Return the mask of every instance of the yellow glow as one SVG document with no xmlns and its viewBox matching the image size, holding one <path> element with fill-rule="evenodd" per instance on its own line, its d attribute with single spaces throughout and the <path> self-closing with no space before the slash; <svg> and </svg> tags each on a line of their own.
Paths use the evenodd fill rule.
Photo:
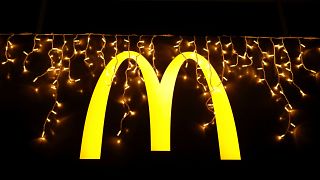
<svg viewBox="0 0 320 180">
<path fill-rule="evenodd" d="M 277 136 L 277 140 L 279 141 L 282 140 L 285 135 L 284 134 L 282 135 Z"/>
<path fill-rule="evenodd" d="M 27 73 L 28 71 L 24 65 L 23 68 L 23 73 Z"/>
<path fill-rule="evenodd" d="M 145 94 L 143 94 L 142 97 L 143 100 L 146 100 L 147 98 Z"/>
<path fill-rule="evenodd" d="M 300 92 L 303 97 L 307 96 L 307 94 L 305 94 L 301 89 Z"/>
<path fill-rule="evenodd" d="M 44 143 L 48 141 L 47 140 L 45 137 L 42 137 L 38 138 L 38 140 L 40 143 Z"/>
<path fill-rule="evenodd" d="M 121 142 L 121 140 L 119 138 L 117 141 L 117 144 L 120 144 Z"/>
<path fill-rule="evenodd" d="M 185 80 L 187 80 L 187 75 L 184 75 L 183 78 Z"/>
<path fill-rule="evenodd" d="M 62 103 L 59 103 L 57 100 L 56 104 L 57 102 L 57 105 L 59 108 L 62 107 Z"/>
<path fill-rule="evenodd" d="M 210 123 L 206 123 L 201 126 L 203 130 L 205 130 L 209 124 Z"/>
<path fill-rule="evenodd" d="M 130 111 L 130 115 L 132 115 L 132 116 L 136 114 L 136 112 L 134 111 Z"/>
<path fill-rule="evenodd" d="M 186 59 L 191 59 L 197 62 L 202 69 L 208 84 L 216 85 L 216 87 L 209 86 L 212 100 L 216 114 L 216 119 L 220 152 L 221 159 L 241 159 L 236 129 L 231 107 L 226 93 L 218 75 L 211 65 L 204 57 L 193 52 L 185 52 L 174 58 L 167 68 L 160 83 L 153 68 L 145 58 L 139 53 L 132 51 L 126 51 L 119 54 L 109 62 L 99 79 L 94 90 L 89 106 L 84 128 L 80 155 L 80 159 L 100 159 L 102 140 L 104 122 L 106 107 L 108 100 L 109 92 L 112 84 L 113 74 L 119 67 L 123 61 L 129 58 L 134 60 L 138 63 L 145 80 L 146 89 L 148 98 L 150 117 L 151 147 L 151 151 L 170 151 L 170 135 L 171 113 L 174 85 L 180 68 Z M 196 54 L 197 60 L 193 59 Z"/>
</svg>

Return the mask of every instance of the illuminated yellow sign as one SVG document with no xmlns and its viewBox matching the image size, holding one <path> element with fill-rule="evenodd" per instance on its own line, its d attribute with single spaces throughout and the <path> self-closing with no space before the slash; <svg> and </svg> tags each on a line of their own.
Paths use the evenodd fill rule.
<svg viewBox="0 0 320 180">
<path fill-rule="evenodd" d="M 96 85 L 89 105 L 84 128 L 80 155 L 80 159 L 100 159 L 105 114 L 108 98 L 114 75 L 121 63 L 127 59 L 131 59 L 136 61 L 140 68 L 144 78 L 148 99 L 150 119 L 151 145 L 151 151 L 170 151 L 170 136 L 171 112 L 173 93 L 176 79 L 180 68 L 186 59 L 191 59 L 197 62 L 201 68 L 204 74 L 208 84 L 215 112 L 220 152 L 220 158 L 223 160 L 241 160 L 236 128 L 232 111 L 226 92 L 218 75 L 209 62 L 202 56 L 194 52 L 185 52 L 180 54 L 172 60 L 165 72 L 160 83 L 153 68 L 146 59 L 139 53 L 132 51 L 126 51 L 119 54 L 110 61 L 102 73 Z"/>
</svg>

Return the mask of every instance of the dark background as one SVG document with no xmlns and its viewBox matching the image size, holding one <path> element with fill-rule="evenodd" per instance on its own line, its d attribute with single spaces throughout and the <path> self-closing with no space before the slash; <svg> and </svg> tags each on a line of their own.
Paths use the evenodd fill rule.
<svg viewBox="0 0 320 180">
<path fill-rule="evenodd" d="M 228 168 L 245 174 L 253 169 L 265 172 L 292 172 L 307 175 L 315 172 L 312 163 L 316 163 L 319 158 L 318 137 L 318 125 L 319 115 L 317 111 L 320 98 L 319 93 L 319 81 L 301 79 L 300 82 L 306 82 L 304 86 L 310 96 L 304 100 L 295 99 L 294 104 L 299 110 L 299 120 L 302 126 L 300 135 L 296 138 L 289 138 L 280 143 L 275 141 L 274 136 L 279 132 L 278 115 L 278 106 L 271 99 L 265 87 L 256 85 L 246 79 L 238 81 L 235 85 L 236 89 L 228 93 L 236 120 L 242 158 L 243 162 L 219 162 L 218 142 L 209 136 L 216 137 L 215 127 L 208 131 L 205 136 L 195 129 L 193 121 L 202 110 L 199 110 L 200 102 L 196 103 L 197 92 L 177 80 L 177 86 L 184 86 L 175 91 L 172 115 L 173 129 L 172 143 L 174 147 L 171 153 L 149 152 L 148 131 L 147 105 L 140 107 L 145 115 L 133 129 L 143 129 L 132 136 L 128 135 L 127 141 L 121 149 L 105 142 L 103 149 L 110 149 L 110 158 L 102 156 L 102 161 L 81 161 L 77 160 L 80 148 L 80 142 L 85 115 L 90 96 L 90 86 L 86 94 L 80 95 L 67 91 L 63 93 L 70 102 L 65 109 L 67 115 L 69 112 L 72 120 L 60 127 L 60 135 L 50 145 L 41 146 L 33 141 L 39 136 L 42 121 L 49 107 L 43 107 L 51 101 L 44 98 L 37 99 L 24 90 L 27 84 L 18 75 L 11 81 L 4 80 L 1 76 L 1 102 L 2 124 L 4 158 L 11 168 L 28 169 L 43 173 L 57 171 L 75 172 L 88 169 L 106 174 L 111 173 L 119 176 L 140 174 L 144 170 L 149 170 L 153 167 L 161 167 L 164 173 L 174 172 L 178 175 L 213 175 L 221 170 L 228 172 Z M 17 1 L 1 2 L 0 21 L 1 33 L 20 33 L 25 32 L 48 33 L 87 33 L 126 34 L 164 34 L 187 35 L 227 35 L 240 36 L 244 35 L 263 36 L 320 36 L 319 19 L 319 3 L 310 1 L 260 1 L 256 2 L 248 1 L 176 1 L 172 2 L 164 1 L 93 1 L 84 2 L 72 1 L 41 1 L 23 2 Z M 112 109 L 121 117 L 121 106 Z M 194 99 L 184 97 L 195 94 Z M 186 130 L 174 130 L 181 127 Z M 114 122 L 119 118 L 115 115 Z M 118 130 L 113 129 L 113 133 Z"/>
<path fill-rule="evenodd" d="M 316 1 L 304 0 L 260 0 L 256 1 L 244 0 L 225 0 L 189 1 L 154 1 L 150 0 L 140 1 L 133 0 L 129 1 L 97 1 L 97 0 L 78 2 L 79 1 L 50 1 L 46 0 L 42 1 L 22 2 L 14 1 L 1 2 L 1 32 L 5 32 L 10 33 L 14 32 L 63 33 L 86 33 L 90 32 L 120 34 L 126 33 L 147 34 L 191 34 L 234 35 L 297 36 L 315 36 L 319 34 L 319 26 L 317 26 L 319 15 L 318 11 L 319 3 Z"/>
</svg>

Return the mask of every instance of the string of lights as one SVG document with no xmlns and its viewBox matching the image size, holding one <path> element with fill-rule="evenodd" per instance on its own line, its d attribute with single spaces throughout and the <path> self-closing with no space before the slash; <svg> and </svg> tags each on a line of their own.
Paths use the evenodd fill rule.
<svg viewBox="0 0 320 180">
<path fill-rule="evenodd" d="M 112 60 L 114 58 L 116 58 L 117 62 L 115 63 L 118 64 L 118 60 L 117 56 L 118 52 L 118 35 L 115 36 L 115 42 L 114 40 L 111 44 L 112 47 L 113 45 L 114 52 L 114 56 L 111 56 Z M 113 78 L 114 78 L 113 80 L 114 84 L 117 84 L 116 77 L 116 70 L 114 67 Z"/>
<path fill-rule="evenodd" d="M 52 123 L 53 119 L 58 125 L 61 121 L 57 118 L 54 117 L 57 116 L 57 108 L 61 108 L 63 104 L 58 101 L 58 92 L 60 83 L 59 79 L 61 76 L 63 71 L 70 71 L 70 69 L 63 66 L 64 55 L 64 51 L 63 50 L 66 44 L 66 42 L 65 35 L 61 35 L 63 36 L 63 44 L 61 48 L 62 49 L 56 48 L 54 46 L 55 35 L 52 35 L 52 39 L 48 39 L 47 42 L 51 42 L 51 48 L 48 52 L 48 55 L 51 63 L 51 67 L 48 68 L 47 71 L 40 75 L 36 77 L 33 81 L 35 83 L 40 78 L 51 72 L 53 73 L 53 77 L 54 81 L 51 83 L 50 87 L 52 91 L 52 97 L 54 98 L 54 102 L 45 119 L 41 135 L 40 140 L 45 141 L 46 141 L 46 137 L 47 127 L 48 123 Z M 56 52 L 61 53 L 61 55 L 58 59 L 58 63 L 55 63 L 54 58 L 53 60 L 54 55 L 51 53 Z M 28 54 L 27 55 L 29 57 L 30 53 L 34 52 L 35 43 L 36 41 L 40 41 L 42 39 L 37 38 L 37 34 L 34 37 L 34 43 L 33 50 Z M 50 129 L 51 134 L 54 135 L 54 130 Z M 36 93 L 38 90 L 38 88 L 36 88 Z M 37 52 L 40 49 L 36 49 Z"/>
<path fill-rule="evenodd" d="M 132 116 L 135 115 L 135 112 L 131 110 L 129 103 L 129 102 L 131 99 L 129 96 L 127 99 L 126 95 L 129 88 L 130 88 L 128 75 L 128 71 L 135 69 L 135 65 L 132 63 L 130 59 L 129 58 L 127 68 L 125 71 L 125 80 L 124 87 L 121 99 L 121 103 L 123 107 L 125 110 L 125 112 L 123 116 L 120 121 L 120 125 L 119 130 L 117 134 L 117 136 L 118 138 L 121 134 L 123 130 L 123 122 L 128 116 Z M 126 40 L 125 38 L 124 40 L 127 44 L 127 49 L 129 53 L 130 51 L 130 36 L 128 36 Z M 117 141 L 118 145 L 119 144 L 121 143 L 121 139 L 119 138 Z"/>
<path fill-rule="evenodd" d="M 231 35 L 229 38 L 230 39 L 230 43 L 229 43 L 224 46 L 229 47 L 231 44 L 232 54 L 232 55 L 236 55 L 236 63 L 229 66 L 232 67 L 237 67 L 239 62 L 239 58 L 238 60 L 239 55 L 238 54 L 234 48 L 234 44 L 233 43 Z"/>
<path fill-rule="evenodd" d="M 7 42 L 5 48 L 5 55 L 6 61 L 2 62 L 2 65 L 4 65 L 9 62 L 14 63 L 14 58 L 11 58 L 11 53 L 10 55 L 8 51 L 14 48 L 14 46 L 12 42 L 10 41 L 11 39 L 14 35 L 15 34 L 11 34 L 7 39 Z"/>
<path fill-rule="evenodd" d="M 229 77 L 230 73 L 235 74 L 239 78 L 246 76 L 252 77 L 259 84 L 265 84 L 274 100 L 282 105 L 286 116 L 280 116 L 280 120 L 286 120 L 287 124 L 285 130 L 275 137 L 280 141 L 287 135 L 293 132 L 297 122 L 293 117 L 295 109 L 287 94 L 286 93 L 288 84 L 298 90 L 302 98 L 307 96 L 307 93 L 297 84 L 295 71 L 302 69 L 314 78 L 319 78 L 319 68 L 312 69 L 306 62 L 305 56 L 310 49 L 306 43 L 320 39 L 315 37 L 262 37 L 250 36 L 238 37 L 245 42 L 241 44 L 243 52 L 234 45 L 237 43 L 232 36 L 217 36 L 217 42 L 207 36 L 205 38 L 205 45 L 202 49 L 206 54 L 207 60 L 212 64 L 210 58 L 214 53 L 218 53 L 220 57 L 214 58 L 214 62 L 219 62 L 221 69 L 221 82 L 224 86 L 232 81 Z M 51 65 L 43 72 L 33 78 L 34 88 L 35 93 L 39 94 L 41 89 L 37 84 L 39 80 L 49 83 L 49 89 L 53 99 L 53 103 L 44 121 L 40 138 L 45 142 L 48 131 L 54 134 L 53 128 L 48 128 L 48 124 L 56 123 L 60 123 L 58 116 L 59 111 L 63 106 L 63 99 L 60 99 L 59 92 L 60 85 L 64 83 L 64 73 L 68 77 L 66 83 L 71 85 L 80 81 L 82 79 L 72 77 L 72 61 L 77 60 L 75 56 L 84 55 L 83 63 L 88 67 L 93 79 L 95 76 L 92 67 L 99 63 L 104 68 L 108 62 L 105 52 L 109 48 L 114 50 L 114 54 L 110 58 L 116 58 L 121 51 L 119 46 L 119 37 L 124 40 L 123 46 L 130 52 L 131 45 L 135 42 L 139 55 L 146 53 L 149 58 L 153 68 L 158 77 L 162 76 L 159 70 L 156 66 L 156 47 L 155 38 L 170 38 L 174 35 L 128 35 L 88 34 L 38 34 L 24 33 L 22 34 L 0 34 L 0 38 L 5 40 L 3 54 L 0 55 L 1 59 L 1 66 L 14 66 L 18 64 L 16 55 L 20 45 L 13 40 L 19 36 L 33 36 L 33 43 L 31 51 L 22 50 L 24 57 L 22 60 L 22 74 L 30 74 L 32 67 L 30 62 L 33 58 L 33 54 L 40 54 L 46 51 L 44 47 L 49 43 L 50 49 L 46 52 Z M 125 119 L 136 114 L 129 105 L 130 100 L 129 91 L 132 81 L 136 81 L 137 84 L 141 84 L 144 80 L 140 73 L 140 69 L 137 62 L 133 63 L 128 59 L 128 65 L 125 71 L 125 80 L 121 97 L 120 102 L 124 109 L 124 113 L 120 121 L 120 126 L 117 135 L 118 138 L 117 143 L 121 143 L 120 135 L 123 131 L 123 123 Z M 188 41 L 179 35 L 179 40 L 175 42 L 173 48 L 177 54 L 182 54 L 182 50 L 192 47 L 195 54 L 202 51 L 198 48 L 201 44 L 195 35 L 192 41 Z M 196 88 L 201 88 L 205 97 L 210 94 L 206 85 L 203 81 L 205 77 L 203 75 L 200 67 L 196 62 L 195 74 L 197 83 Z M 214 124 L 215 119 L 214 114 L 213 103 L 209 97 L 206 101 L 206 107 L 213 115 L 212 121 L 200 125 L 205 129 L 210 124 Z M 101 47 L 96 50 L 96 54 L 100 62 L 89 56 L 89 52 L 96 43 L 93 37 L 99 36 Z M 296 41 L 298 46 L 296 50 L 291 48 L 286 44 L 286 40 Z M 116 69 L 113 75 L 113 83 L 117 85 Z M 73 48 L 67 46 L 68 42 L 67 37 L 72 37 L 71 42 Z M 59 47 L 57 37 L 63 38 L 63 43 Z M 187 70 L 189 62 L 187 58 L 183 67 Z M 271 47 L 261 42 L 262 40 L 271 42 Z M 270 68 L 275 74 L 275 78 L 268 73 Z M 182 77 L 184 81 L 189 78 L 186 73 Z M 10 79 L 10 71 L 9 69 L 5 78 Z M 214 89 L 221 84 L 216 85 L 208 84 Z M 146 100 L 146 94 L 141 94 L 142 99 Z M 298 53 L 297 57 L 293 53 L 289 53 L 290 50 Z M 69 49 L 72 49 L 72 54 L 67 56 Z M 84 43 L 85 45 L 83 50 L 79 49 Z M 85 43 L 80 37 L 86 37 Z M 316 46 L 318 54 L 320 52 L 320 48 Z M 131 79 L 131 75 L 138 76 Z M 105 38 L 110 36 L 110 40 Z M 227 38 L 228 43 L 224 43 Z"/>
<path fill-rule="evenodd" d="M 157 35 L 153 35 L 151 39 L 151 41 L 149 45 L 149 55 L 151 52 L 152 56 L 152 65 L 158 77 L 161 75 L 157 68 L 156 69 L 155 60 L 155 55 L 156 51 L 154 45 L 154 43 L 153 42 L 156 36 Z"/>
<path fill-rule="evenodd" d="M 303 51 L 304 53 L 303 48 L 307 47 L 303 44 L 302 44 L 300 39 L 302 38 L 298 38 L 299 46 L 299 51 L 300 53 L 298 57 L 297 58 L 298 61 L 301 61 L 301 64 L 297 66 L 298 68 L 302 66 L 304 69 L 308 71 L 314 75 L 318 73 L 314 70 L 307 68 L 304 63 L 303 53 Z"/>
<path fill-rule="evenodd" d="M 202 127 L 205 130 L 208 126 L 210 124 L 214 124 L 215 122 L 215 114 L 212 101 L 212 98 L 208 97 L 206 101 L 206 107 L 209 112 L 213 115 L 212 119 L 208 122 L 203 124 Z M 209 63 L 210 64 L 211 64 L 210 61 L 210 54 L 209 43 L 211 43 L 211 41 L 210 39 L 209 41 L 207 36 L 205 37 L 206 43 L 206 48 L 203 48 L 203 50 L 207 52 L 207 59 Z M 211 84 L 212 72 L 210 67 L 207 68 L 210 69 L 210 73 L 209 80 L 210 84 L 209 85 L 215 89 L 215 87 Z M 198 69 L 198 64 L 196 69 L 197 71 Z M 194 36 L 194 40 L 195 42 L 195 38 Z M 198 81 L 198 77 L 197 75 L 197 79 Z M 204 89 L 205 91 L 207 90 L 205 89 Z M 203 87 L 205 87 L 204 85 Z"/>
<path fill-rule="evenodd" d="M 68 60 L 68 83 L 71 84 L 76 83 L 74 82 L 78 82 L 81 80 L 79 79 L 75 79 L 71 77 L 71 60 L 76 56 L 74 55 L 78 54 L 76 47 L 76 43 L 79 43 L 79 40 L 77 40 L 78 36 L 77 34 L 73 39 L 72 46 L 73 46 L 72 49 L 73 47 L 73 52 L 71 56 L 72 57 L 65 57 L 66 60 Z"/>
<path fill-rule="evenodd" d="M 219 45 L 220 47 L 221 52 L 222 64 L 221 79 L 221 83 L 223 83 L 223 81 L 227 81 L 227 79 L 228 78 L 224 77 L 225 73 L 225 67 L 228 62 L 225 58 L 225 54 L 227 53 L 224 49 L 223 51 L 223 47 L 222 45 L 220 36 L 219 35 L 218 40 L 215 44 L 216 46 Z"/>
</svg>

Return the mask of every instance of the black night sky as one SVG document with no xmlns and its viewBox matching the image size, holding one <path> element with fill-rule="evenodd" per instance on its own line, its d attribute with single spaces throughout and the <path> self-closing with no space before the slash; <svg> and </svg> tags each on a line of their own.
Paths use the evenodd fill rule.
<svg viewBox="0 0 320 180">
<path fill-rule="evenodd" d="M 131 169 L 147 169 L 157 172 L 151 167 L 161 167 L 166 172 L 172 172 L 188 176 L 189 173 L 214 174 L 221 169 L 227 171 L 229 167 L 237 171 L 249 172 L 251 168 L 259 170 L 265 169 L 269 172 L 279 172 L 283 169 L 312 171 L 312 163 L 317 163 L 319 156 L 318 121 L 320 117 L 318 110 L 320 99 L 320 76 L 316 79 L 303 72 L 298 72 L 296 80 L 309 96 L 304 98 L 299 97 L 296 91 L 287 91 L 297 112 L 294 118 L 299 126 L 296 136 L 277 142 L 275 137 L 285 126 L 278 121 L 282 106 L 273 101 L 265 85 L 258 85 L 251 78 L 233 79 L 232 87 L 227 91 L 236 123 L 241 154 L 243 162 L 220 162 L 216 126 L 212 126 L 207 131 L 202 131 L 199 126 L 210 119 L 211 115 L 205 108 L 205 101 L 201 98 L 201 91 L 194 88 L 196 83 L 194 72 L 195 64 L 191 63 L 187 70 L 181 69 L 175 87 L 172 111 L 171 152 L 150 152 L 149 118 L 148 103 L 141 101 L 141 92 L 145 92 L 144 85 L 134 87 L 130 93 L 132 97 L 132 107 L 138 111 L 137 115 L 125 122 L 125 126 L 130 131 L 123 136 L 121 145 L 117 145 L 113 139 L 118 130 L 119 122 L 123 114 L 122 106 L 117 102 L 121 94 L 124 79 L 120 78 L 118 84 L 112 87 L 108 105 L 104 131 L 101 161 L 79 161 L 79 157 L 83 127 L 87 109 L 97 78 L 89 78 L 90 75 L 82 64 L 74 64 L 75 70 L 74 75 L 83 79 L 78 87 L 62 86 L 58 96 L 63 100 L 64 107 L 61 111 L 63 123 L 55 128 L 55 135 L 49 139 L 49 143 L 41 144 L 35 140 L 41 135 L 42 123 L 53 101 L 47 92 L 35 95 L 33 91 L 32 78 L 41 70 L 34 68 L 35 72 L 23 77 L 20 69 L 0 67 L 0 100 L 2 136 L 3 141 L 1 147 L 4 152 L 3 157 L 9 168 L 30 169 L 40 169 L 44 171 L 50 168 L 65 170 L 72 166 L 75 172 L 83 170 L 101 170 L 106 176 L 108 172 L 116 175 Z M 160 71 L 164 72 L 173 55 L 163 44 L 174 45 L 180 35 L 191 41 L 193 35 L 199 37 L 199 42 L 203 44 L 204 36 L 208 35 L 214 38 L 221 35 L 242 36 L 311 36 L 320 37 L 319 18 L 319 3 L 308 1 L 265 0 L 260 2 L 235 0 L 221 1 L 210 0 L 206 1 L 128 1 L 110 2 L 88 1 L 84 2 L 74 1 L 53 1 L 45 0 L 28 2 L 20 1 L 1 2 L 0 23 L 0 32 L 5 34 L 29 32 L 34 33 L 69 33 L 74 34 L 85 33 L 124 34 L 168 34 L 179 35 L 167 41 L 163 38 L 158 41 L 160 47 L 158 51 L 163 63 L 158 65 Z M 320 71 L 320 53 L 306 60 L 315 70 Z M 15 39 L 29 49 L 33 39 L 23 39 Z M 2 59 L 6 39 L 1 36 L 0 43 Z M 42 56 L 34 57 L 36 66 L 43 67 L 39 60 Z M 123 64 L 117 74 L 124 74 L 126 63 Z M 186 73 L 192 78 L 185 81 L 180 77 Z M 320 47 L 320 41 L 313 41 L 312 47 Z M 6 79 L 7 72 L 11 72 L 11 80 Z M 78 92 L 82 87 L 83 93 Z"/>
</svg>

